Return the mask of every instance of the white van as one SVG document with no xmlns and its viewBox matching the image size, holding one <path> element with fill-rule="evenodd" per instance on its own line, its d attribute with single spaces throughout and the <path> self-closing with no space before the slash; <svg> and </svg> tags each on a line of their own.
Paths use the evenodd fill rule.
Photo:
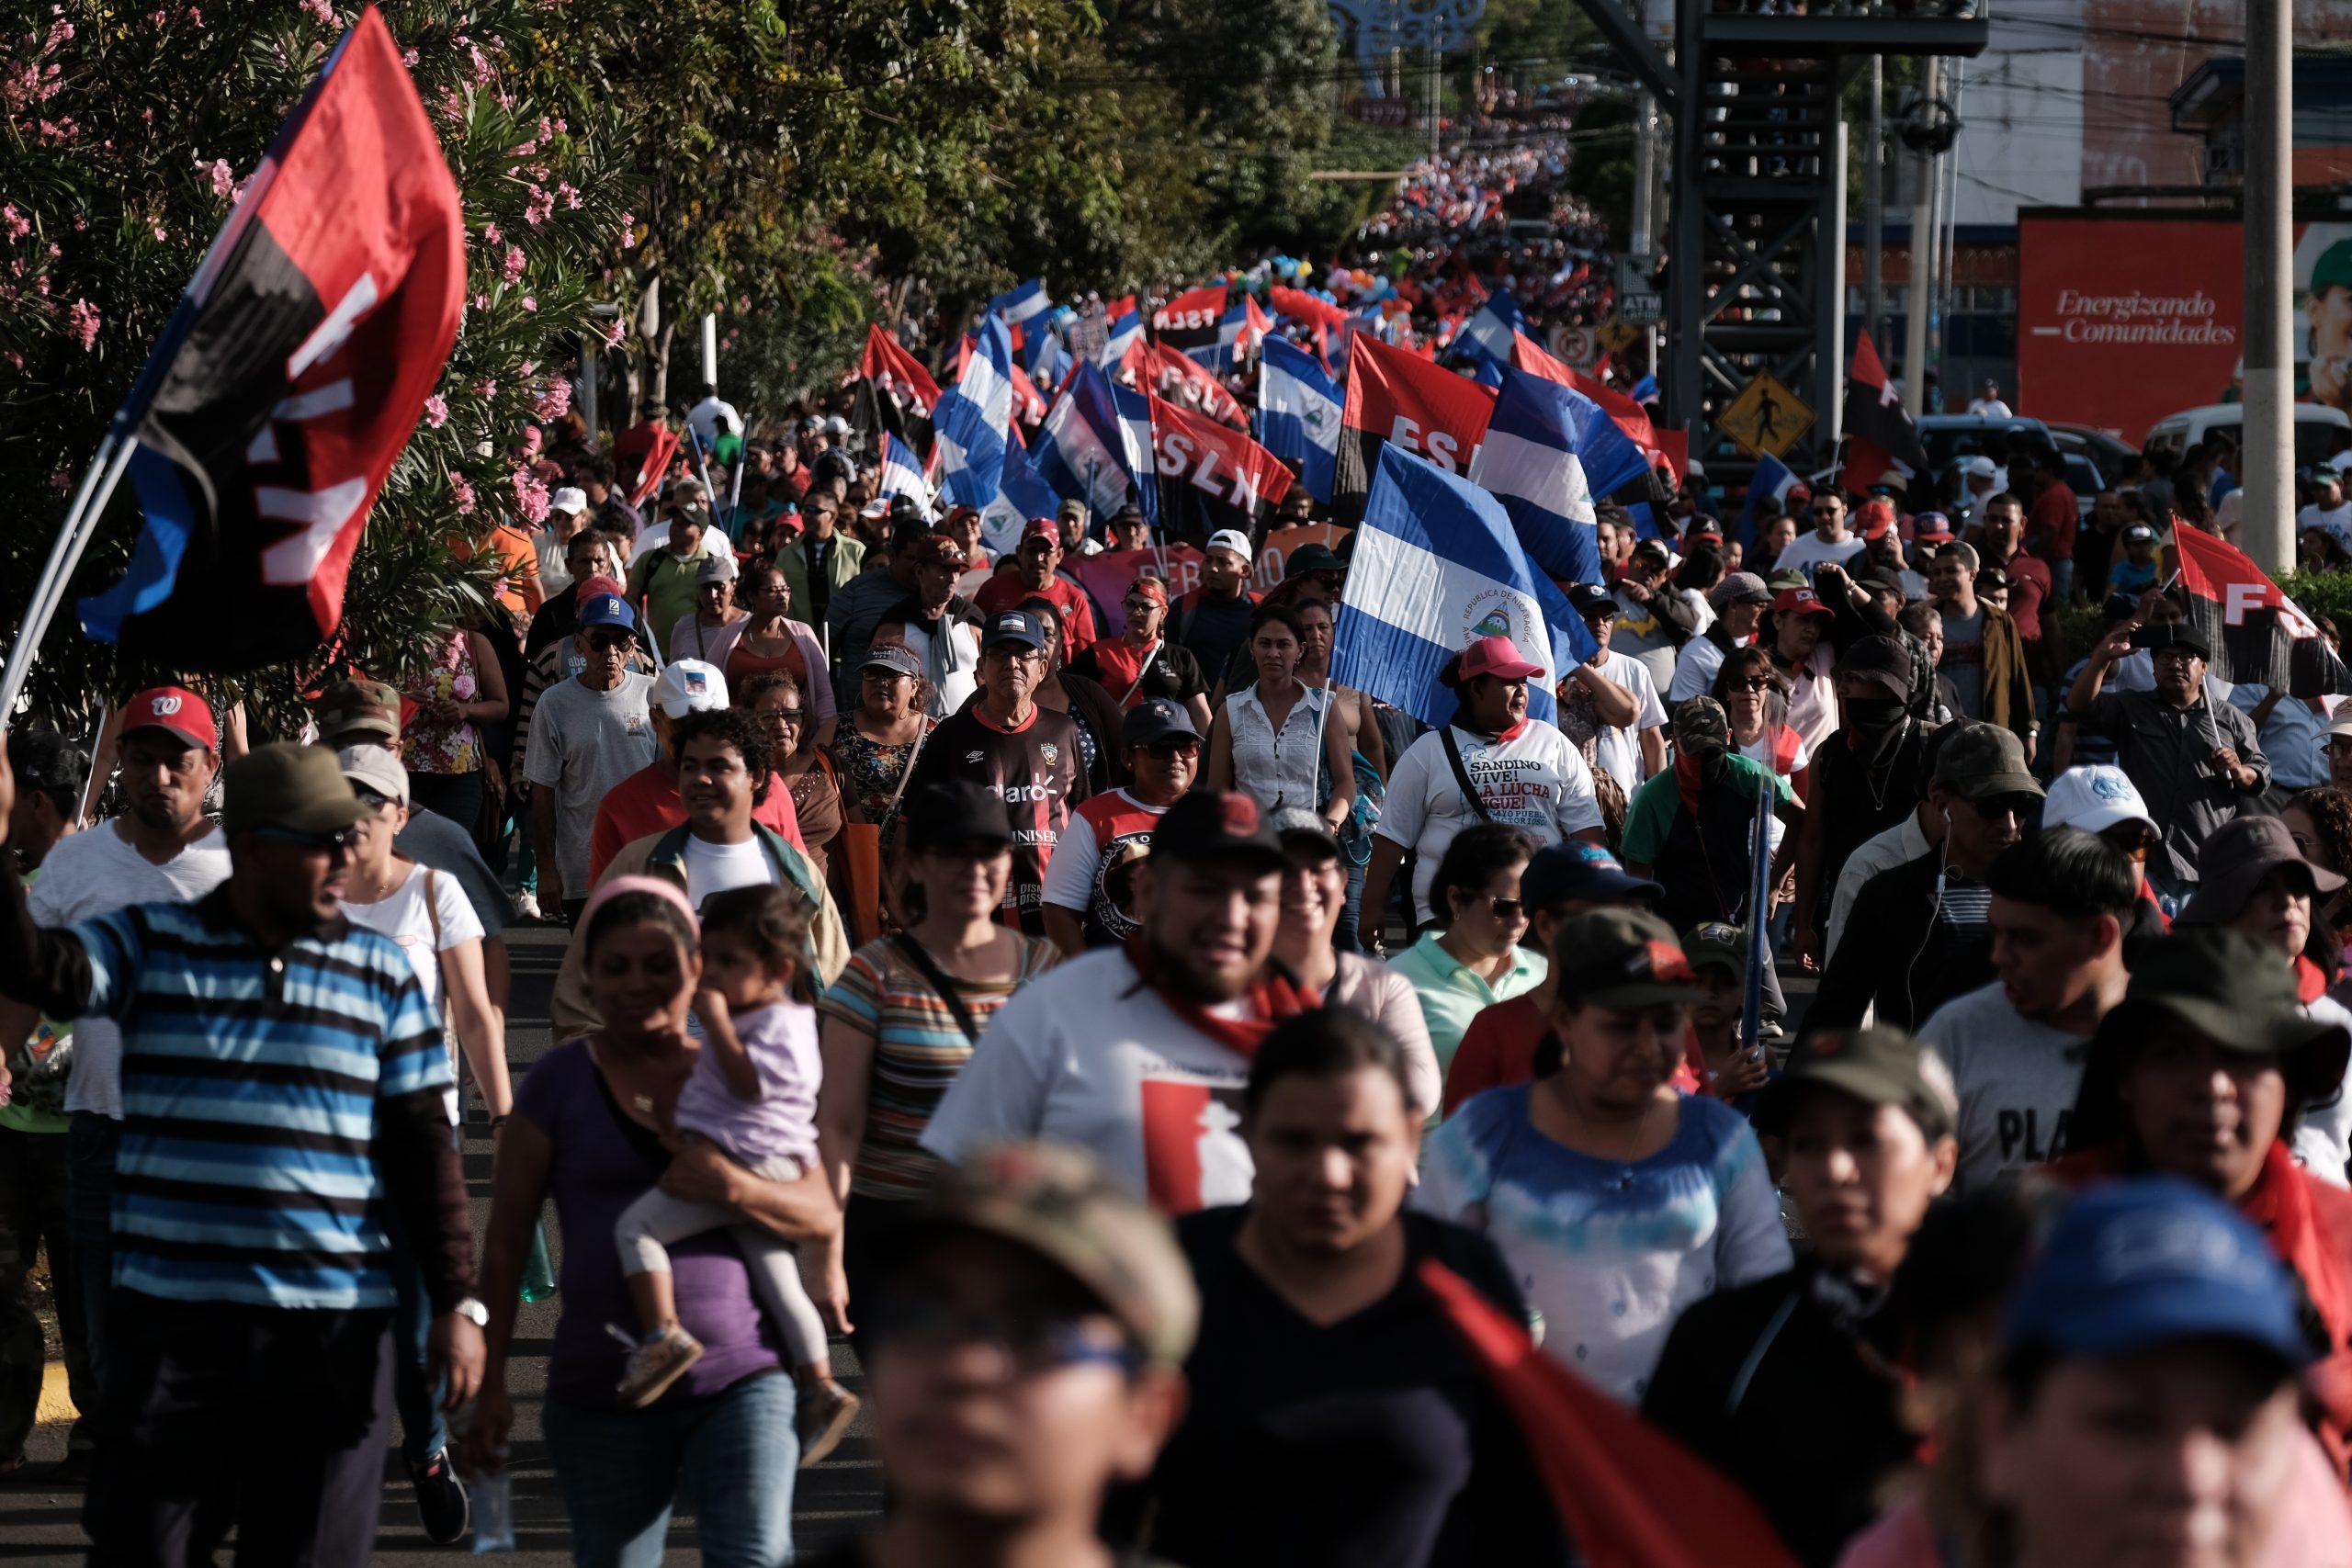
<svg viewBox="0 0 2352 1568">
<path fill-rule="evenodd" d="M 2150 428 L 2142 449 L 2151 458 L 2161 450 L 2177 457 L 2188 446 L 2202 443 L 2216 434 L 2227 439 L 2233 448 L 2243 444 L 2244 404 L 2211 404 L 2168 415 Z M 2300 468 L 2326 461 L 2335 450 L 2335 431 L 2352 426 L 2352 418 L 2335 407 L 2301 400 L 2292 406 L 2295 423 L 2295 466 Z"/>
</svg>

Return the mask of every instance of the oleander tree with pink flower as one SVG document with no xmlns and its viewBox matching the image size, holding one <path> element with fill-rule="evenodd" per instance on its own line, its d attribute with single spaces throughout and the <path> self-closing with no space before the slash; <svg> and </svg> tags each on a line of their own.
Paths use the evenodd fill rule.
<svg viewBox="0 0 2352 1568">
<path fill-rule="evenodd" d="M 125 6 L 62 0 L 0 0 L 0 470 L 13 502 L 0 525 L 0 625 L 13 624 L 103 429 L 271 137 L 358 8 L 357 0 L 134 0 Z M 539 423 L 566 412 L 581 335 L 604 327 L 590 307 L 638 186 L 621 115 L 582 109 L 560 89 L 568 73 L 541 0 L 473 0 L 466 6 L 389 0 L 381 5 L 438 132 L 466 209 L 469 261 L 467 310 L 447 369 L 373 513 L 353 569 L 339 657 L 393 679 L 494 589 L 495 556 L 478 547 L 503 518 L 543 518 L 548 490 L 535 468 Z M 72 726 L 83 708 L 164 672 L 119 665 L 114 649 L 81 639 L 68 607 L 46 637 L 29 692 L 36 709 Z M 138 524 L 127 484 L 76 575 L 76 594 L 102 588 L 120 572 Z M 266 714 L 283 715 L 306 671 L 278 670 L 235 683 Z"/>
</svg>

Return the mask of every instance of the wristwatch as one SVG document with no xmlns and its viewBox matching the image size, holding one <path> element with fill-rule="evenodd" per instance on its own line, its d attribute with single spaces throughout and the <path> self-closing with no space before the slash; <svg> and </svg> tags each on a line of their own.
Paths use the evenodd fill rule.
<svg viewBox="0 0 2352 1568">
<path fill-rule="evenodd" d="M 457 1303 L 451 1310 L 469 1320 L 479 1327 L 486 1328 L 489 1315 L 486 1306 L 479 1299 L 469 1296 Z"/>
</svg>

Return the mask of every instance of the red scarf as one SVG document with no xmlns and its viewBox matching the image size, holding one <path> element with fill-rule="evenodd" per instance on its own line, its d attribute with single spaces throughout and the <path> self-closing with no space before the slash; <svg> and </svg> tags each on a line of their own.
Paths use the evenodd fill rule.
<svg viewBox="0 0 2352 1568">
<path fill-rule="evenodd" d="M 1228 1018 L 1211 1011 L 1196 1001 L 1170 991 L 1158 977 L 1155 958 L 1139 935 L 1129 940 L 1125 950 L 1141 983 L 1155 991 L 1167 1007 L 1193 1029 L 1238 1055 L 1250 1058 L 1269 1032 L 1282 1021 L 1322 1005 L 1321 994 L 1277 970 L 1261 976 L 1245 995 L 1253 1015 L 1244 1019 Z"/>
<path fill-rule="evenodd" d="M 2329 983 L 2326 974 L 2315 961 L 2303 954 L 2297 954 L 2293 961 L 2298 987 L 2298 998 L 2301 1005 L 2309 1006 L 2327 993 Z"/>
<path fill-rule="evenodd" d="M 1699 759 L 1689 750 L 1678 747 L 1674 765 L 1674 774 L 1680 801 L 1685 813 L 1696 820 L 1703 781 Z"/>
</svg>

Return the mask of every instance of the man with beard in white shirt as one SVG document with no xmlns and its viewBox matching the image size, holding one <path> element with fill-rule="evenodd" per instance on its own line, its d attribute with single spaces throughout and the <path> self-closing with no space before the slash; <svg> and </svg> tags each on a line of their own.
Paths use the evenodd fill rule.
<svg viewBox="0 0 2352 1568">
<path fill-rule="evenodd" d="M 219 730 L 203 698 L 180 687 L 160 687 L 138 694 L 124 704 L 119 761 L 128 810 L 120 817 L 60 839 L 46 856 L 27 898 L 32 920 L 42 927 L 62 928 L 137 904 L 193 902 L 214 891 L 231 873 L 228 843 L 219 828 L 204 816 L 203 804 L 220 766 Z M 121 1026 L 110 1018 L 88 1017 L 73 1021 L 73 1061 L 62 1104 L 70 1119 L 68 1223 L 74 1265 L 81 1276 L 88 1369 L 94 1381 L 102 1381 L 106 1367 L 105 1320 L 113 1284 L 112 1209 L 117 1146 L 123 1130 Z M 39 1008 L 0 998 L 0 1039 L 25 1041 L 40 1020 Z M 68 1451 L 69 1468 L 88 1462 L 87 1447 Z"/>
<path fill-rule="evenodd" d="M 1270 819 L 1248 794 L 1204 789 L 1186 795 L 1163 815 L 1133 885 L 1140 931 L 1135 944 L 1091 951 L 1028 983 L 996 1014 L 922 1133 L 922 1146 L 947 1162 L 960 1162 L 986 1145 L 1034 1139 L 1084 1146 L 1131 1190 L 1170 1216 L 1248 1200 L 1253 1180 L 1250 1154 L 1238 1131 L 1252 1052 L 1277 1021 L 1318 1004 L 1317 995 L 1270 963 L 1286 861 Z"/>
</svg>

